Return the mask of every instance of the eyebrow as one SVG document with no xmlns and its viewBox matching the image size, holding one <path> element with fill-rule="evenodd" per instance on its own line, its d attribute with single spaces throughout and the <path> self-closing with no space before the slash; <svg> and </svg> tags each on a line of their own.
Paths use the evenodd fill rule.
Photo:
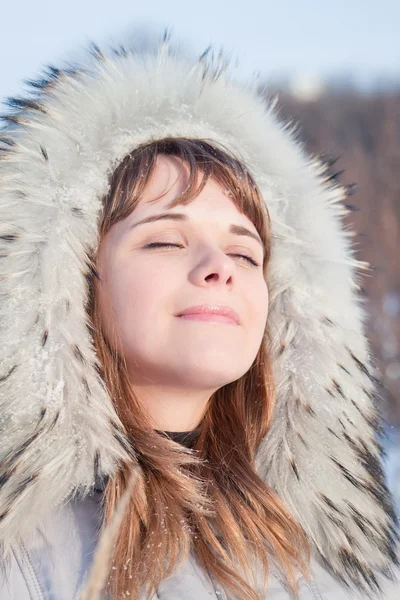
<svg viewBox="0 0 400 600">
<path fill-rule="evenodd" d="M 157 221 L 162 220 L 188 221 L 189 217 L 183 213 L 174 213 L 171 212 L 167 213 L 162 213 L 150 216 L 132 224 L 131 229 L 143 224 Z M 241 235 L 250 237 L 254 239 L 261 244 L 263 248 L 263 244 L 258 234 L 255 234 L 245 227 L 240 225 L 231 224 L 229 227 L 229 232 L 237 235 Z"/>
</svg>

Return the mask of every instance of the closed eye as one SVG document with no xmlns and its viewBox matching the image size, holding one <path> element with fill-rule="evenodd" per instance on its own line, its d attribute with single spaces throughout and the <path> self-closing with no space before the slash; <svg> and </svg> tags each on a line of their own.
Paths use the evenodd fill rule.
<svg viewBox="0 0 400 600">
<path fill-rule="evenodd" d="M 182 244 L 178 244 L 166 242 L 153 242 L 146 245 L 145 248 L 169 247 L 185 248 Z M 249 263 L 253 266 L 260 266 L 258 262 L 257 262 L 252 258 L 246 255 L 241 254 L 237 253 L 232 253 L 228 255 L 243 259 Z"/>
<path fill-rule="evenodd" d="M 145 248 L 158 247 L 166 246 L 173 247 L 178 247 L 182 248 L 185 247 L 181 244 L 169 243 L 158 242 L 154 242 L 146 245 Z"/>
<path fill-rule="evenodd" d="M 257 262 L 249 256 L 240 254 L 229 254 L 232 256 L 236 256 L 240 258 L 244 259 L 252 265 L 255 266 L 260 266 L 258 262 Z"/>
</svg>

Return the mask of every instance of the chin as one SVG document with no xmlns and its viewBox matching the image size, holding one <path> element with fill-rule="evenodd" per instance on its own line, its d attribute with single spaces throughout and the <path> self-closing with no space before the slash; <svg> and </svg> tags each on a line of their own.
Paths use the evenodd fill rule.
<svg viewBox="0 0 400 600">
<path fill-rule="evenodd" d="M 232 369 L 232 366 L 228 367 L 225 369 L 220 365 L 208 365 L 203 362 L 201 364 L 201 368 L 191 368 L 190 366 L 180 367 L 185 374 L 185 380 L 190 386 L 206 389 L 218 389 L 242 377 L 249 369 Z"/>
</svg>

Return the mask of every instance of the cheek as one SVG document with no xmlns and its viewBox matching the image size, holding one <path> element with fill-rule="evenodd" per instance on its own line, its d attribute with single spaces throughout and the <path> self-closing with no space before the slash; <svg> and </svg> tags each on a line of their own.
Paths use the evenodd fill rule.
<svg viewBox="0 0 400 600">
<path fill-rule="evenodd" d="M 125 339 L 134 331 L 139 334 L 147 330 L 152 331 L 152 327 L 156 327 L 168 303 L 168 293 L 171 280 L 165 270 L 150 268 L 143 262 L 132 261 L 112 266 L 114 269 L 109 269 L 102 291 L 105 317 L 109 322 L 113 322 L 119 331 L 121 336 Z"/>
<path fill-rule="evenodd" d="M 268 315 L 268 307 L 269 297 L 267 285 L 264 280 L 257 283 L 258 284 L 249 288 L 248 301 L 248 312 L 252 325 L 252 329 L 256 335 L 262 335 L 263 334 Z"/>
</svg>

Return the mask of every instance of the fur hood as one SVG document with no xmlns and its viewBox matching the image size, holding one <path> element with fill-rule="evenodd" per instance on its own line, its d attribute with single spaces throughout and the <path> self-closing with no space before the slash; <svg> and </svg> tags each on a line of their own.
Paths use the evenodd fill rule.
<svg viewBox="0 0 400 600">
<path fill-rule="evenodd" d="M 244 159 L 260 187 L 272 219 L 272 256 L 269 273 L 271 350 L 277 387 L 277 404 L 272 428 L 258 449 L 256 467 L 263 479 L 275 489 L 304 528 L 315 552 L 337 578 L 351 586 L 371 591 L 379 585 L 378 571 L 390 575 L 398 555 L 396 518 L 381 466 L 382 450 L 375 436 L 380 428 L 375 387 L 364 330 L 365 313 L 359 298 L 359 271 L 368 267 L 355 258 L 350 234 L 340 220 L 345 213 L 346 190 L 327 174 L 328 166 L 316 157 L 308 156 L 290 128 L 278 120 L 274 103 L 267 104 L 258 94 L 255 83 L 244 85 L 231 80 L 228 70 L 205 55 L 195 61 L 173 53 L 163 43 L 156 54 L 141 55 L 121 50 L 107 57 L 96 47 L 84 66 L 60 70 L 50 67 L 44 79 L 30 82 L 31 92 L 26 98 L 12 98 L 0 132 L 0 328 L 0 541 L 4 550 L 41 521 L 48 511 L 76 493 L 88 495 L 97 478 L 112 474 L 130 451 L 119 421 L 101 379 L 85 311 L 90 258 L 98 244 L 97 220 L 110 173 L 128 152 L 141 143 L 169 135 L 217 140 Z"/>
</svg>

